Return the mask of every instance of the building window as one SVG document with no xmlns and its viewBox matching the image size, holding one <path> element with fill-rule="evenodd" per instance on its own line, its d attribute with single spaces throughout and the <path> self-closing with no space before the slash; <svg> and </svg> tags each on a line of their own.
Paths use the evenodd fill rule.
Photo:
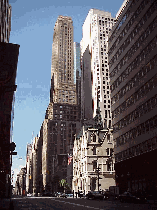
<svg viewBox="0 0 157 210">
<path fill-rule="evenodd" d="M 110 156 L 114 155 L 113 154 L 113 148 L 110 148 Z"/>
<path fill-rule="evenodd" d="M 96 135 L 93 135 L 93 142 L 96 142 Z"/>
<path fill-rule="evenodd" d="M 93 150 L 93 155 L 96 155 L 96 147 L 94 147 Z"/>
<path fill-rule="evenodd" d="M 93 171 L 96 170 L 97 166 L 97 160 L 94 160 L 93 163 Z"/>
<path fill-rule="evenodd" d="M 108 134 L 107 137 L 107 141 L 110 142 L 110 134 Z"/>
<path fill-rule="evenodd" d="M 109 156 L 109 148 L 106 149 L 107 156 Z"/>
<path fill-rule="evenodd" d="M 113 167 L 113 162 L 107 162 L 107 171 L 113 171 L 114 170 Z"/>
</svg>

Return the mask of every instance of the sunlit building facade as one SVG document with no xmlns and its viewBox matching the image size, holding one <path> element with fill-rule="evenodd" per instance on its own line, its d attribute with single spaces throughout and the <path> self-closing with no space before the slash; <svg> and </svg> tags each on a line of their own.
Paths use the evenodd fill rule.
<svg viewBox="0 0 157 210">
<path fill-rule="evenodd" d="M 108 190 L 110 186 L 115 186 L 115 181 L 114 160 L 113 149 L 114 147 L 112 139 L 112 129 L 105 129 L 99 130 L 88 125 L 82 127 L 79 135 L 75 138 L 73 150 L 73 189 L 75 193 L 81 191 L 86 195 L 89 191 Z"/>
<path fill-rule="evenodd" d="M 76 85 L 74 85 L 74 57 L 73 36 L 73 22 L 71 17 L 63 16 L 59 16 L 55 24 L 53 37 L 52 54 L 52 55 L 51 78 L 53 83 L 53 88 L 50 90 L 52 91 L 51 102 L 58 103 L 76 104 Z"/>
<path fill-rule="evenodd" d="M 100 108 L 104 127 L 111 127 L 112 122 L 111 121 L 111 104 L 109 83 L 110 81 L 109 75 L 108 60 L 108 35 L 115 23 L 115 19 L 111 15 L 111 13 L 95 9 L 90 9 L 90 10 L 84 22 L 82 29 L 83 35 L 82 39 L 80 43 L 81 51 L 81 68 L 82 72 L 81 91 L 82 96 L 81 97 L 81 110 L 82 114 L 81 115 L 82 119 L 87 119 L 91 118 L 91 113 L 88 117 L 85 110 L 92 110 L 92 117 L 95 117 L 97 108 L 97 96 L 100 101 Z M 86 95 L 88 95 L 88 101 L 85 101 Z"/>
</svg>

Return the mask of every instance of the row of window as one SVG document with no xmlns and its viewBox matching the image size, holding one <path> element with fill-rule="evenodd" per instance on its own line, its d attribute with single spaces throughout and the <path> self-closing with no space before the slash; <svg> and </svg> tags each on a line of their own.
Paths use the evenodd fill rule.
<svg viewBox="0 0 157 210">
<path fill-rule="evenodd" d="M 153 150 L 156 149 L 157 145 L 156 146 L 157 141 L 157 137 L 154 137 L 141 143 L 137 145 L 127 149 L 128 150 L 125 150 L 115 155 L 115 161 L 116 163 L 124 160 L 130 158 L 134 157 Z"/>
<path fill-rule="evenodd" d="M 122 107 L 120 106 L 114 110 L 112 114 L 113 114 L 113 119 L 117 117 L 117 116 L 123 112 Z M 140 73 L 139 75 L 142 77 L 142 75 Z M 140 80 L 140 79 L 139 78 L 139 80 Z"/>
<path fill-rule="evenodd" d="M 136 92 L 132 95 L 117 108 L 113 113 L 114 116 L 116 114 L 114 113 L 120 114 L 122 113 L 133 104 L 135 103 L 143 97 L 155 87 L 157 86 L 157 73 L 155 76 L 146 83 Z"/>
<path fill-rule="evenodd" d="M 131 72 L 137 67 L 138 67 L 140 63 L 144 60 L 148 53 L 149 55 L 151 51 L 153 51 L 157 44 L 157 36 L 152 40 L 148 43 L 148 44 L 141 52 L 130 64 L 127 68 L 122 74 L 119 78 L 121 81 L 124 81 L 125 79 L 130 73 Z M 110 75 L 110 78 L 114 78 L 112 77 L 115 76 L 122 67 L 124 62 L 123 61 L 122 59 L 119 64 L 117 66 L 112 72 Z M 129 59 L 130 59 L 133 54 L 131 55 L 130 55 Z"/>
<path fill-rule="evenodd" d="M 114 125 L 115 132 L 116 132 L 134 121 L 148 112 L 149 112 L 157 106 L 157 95 L 156 95 L 150 99 L 143 104 L 141 105 L 128 115 L 124 118 Z"/>
<path fill-rule="evenodd" d="M 62 106 L 62 104 L 59 108 L 61 109 L 59 111 L 64 109 L 65 110 L 69 110 L 67 109 L 73 110 L 77 110 L 79 108 L 76 106 Z M 54 105 L 54 110 L 57 109 L 58 106 Z M 64 87 L 63 86 L 63 88 L 64 88 Z"/>
<path fill-rule="evenodd" d="M 137 91 L 132 95 L 117 108 L 116 111 L 117 113 L 121 114 L 122 113 L 127 109 L 133 104 L 134 104 L 143 97 L 154 88 L 157 86 L 157 74 L 146 83 Z M 113 112 L 113 116 L 114 114 L 115 112 Z"/>
<path fill-rule="evenodd" d="M 153 59 L 142 68 L 141 69 L 126 85 L 113 97 L 116 98 L 118 100 L 119 100 L 129 91 L 134 87 L 141 83 L 141 80 L 142 82 L 144 76 L 151 70 L 153 70 L 156 64 L 157 60 L 157 55 L 153 57 Z M 113 111 L 115 112 L 114 116 L 118 114 L 117 113 L 119 109 L 117 111 Z"/>
<path fill-rule="evenodd" d="M 157 55 L 155 56 L 154 56 L 152 60 L 149 62 L 143 67 L 141 69 L 128 83 L 128 84 L 123 87 L 117 94 L 119 95 L 118 98 L 124 97 L 123 96 L 126 92 L 130 90 L 135 86 L 137 82 L 140 83 L 140 81 L 145 75 L 146 74 L 151 70 L 153 69 L 157 61 Z M 111 86 L 111 92 L 115 91 L 113 90 L 115 89 L 120 85 L 129 74 L 128 71 L 128 69 L 126 69 L 117 79 Z M 138 63 L 137 64 L 138 66 Z"/>
<path fill-rule="evenodd" d="M 135 12 L 133 16 L 131 17 L 129 22 L 128 22 L 123 30 L 115 41 L 113 45 L 109 51 L 109 54 L 110 56 L 116 47 L 120 42 L 130 28 L 133 24 L 141 12 L 146 6 L 150 1 L 148 0 L 143 0 L 139 7 L 138 8 Z M 133 0 L 127 11 L 124 15 L 124 19 L 126 20 L 130 15 L 131 14 L 132 14 L 130 10 L 131 10 L 131 9 L 135 4 L 135 0 L 134 0 Z M 109 42 L 113 42 L 112 41 L 117 34 L 117 33 L 120 29 L 122 25 L 121 22 L 119 24 L 121 25 L 120 28 L 118 24 L 117 28 L 114 31 L 109 40 Z M 139 0 L 136 0 L 137 1 Z M 123 22 L 124 24 L 124 21 Z"/>
<path fill-rule="evenodd" d="M 150 42 L 149 43 L 142 51 L 133 61 L 123 73 L 119 78 L 120 81 L 124 81 L 125 79 L 130 73 L 131 72 L 137 67 L 138 67 L 142 60 L 144 60 L 146 57 L 148 53 L 149 55 L 151 51 L 153 51 L 157 44 L 157 36 Z"/>
<path fill-rule="evenodd" d="M 137 67 L 138 67 L 140 63 L 144 60 L 148 53 L 149 55 L 151 51 L 153 51 L 157 44 L 157 37 L 154 38 L 154 39 L 149 42 L 149 43 L 142 51 L 130 64 L 127 68 L 121 75 L 119 78 L 120 81 L 124 81 L 125 79 L 130 73 L 131 72 Z M 119 63 L 118 68 L 115 68 L 110 75 L 110 78 L 114 76 L 113 75 L 117 74 L 118 72 L 121 68 L 123 64 L 122 63 L 124 62 L 120 62 L 120 65 Z"/>
<path fill-rule="evenodd" d="M 142 123 L 136 127 L 130 130 L 124 134 L 115 139 L 116 143 L 116 147 L 117 147 L 121 145 L 123 145 L 130 140 L 134 140 L 137 137 L 141 135 L 146 133 L 147 132 L 151 131 L 157 128 L 157 115 L 155 115 L 155 116 L 151 118 L 143 123 Z"/>
<path fill-rule="evenodd" d="M 137 50 L 142 44 L 144 41 L 148 36 L 157 26 L 157 17 L 156 17 L 142 34 L 135 43 L 126 54 L 123 58 L 123 64 L 124 66 L 127 61 Z M 138 23 L 137 25 L 130 35 L 128 37 L 126 40 L 122 45 L 117 52 L 113 57 L 109 64 L 111 67 L 118 59 L 118 58 L 121 54 L 127 47 L 131 42 L 134 37 L 139 31 L 139 29 L 144 25 L 140 24 L 140 27 Z M 148 16 L 147 18 L 149 18 Z"/>
</svg>

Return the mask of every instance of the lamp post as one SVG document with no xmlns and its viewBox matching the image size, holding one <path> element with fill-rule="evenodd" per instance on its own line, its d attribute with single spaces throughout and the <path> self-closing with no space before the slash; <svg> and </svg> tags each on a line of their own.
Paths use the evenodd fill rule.
<svg viewBox="0 0 157 210">
<path fill-rule="evenodd" d="M 99 179 L 102 179 L 98 176 L 100 175 L 100 170 L 99 166 L 98 166 L 95 171 L 97 174 L 98 186 L 98 192 L 99 190 L 100 183 L 99 185 Z"/>
</svg>

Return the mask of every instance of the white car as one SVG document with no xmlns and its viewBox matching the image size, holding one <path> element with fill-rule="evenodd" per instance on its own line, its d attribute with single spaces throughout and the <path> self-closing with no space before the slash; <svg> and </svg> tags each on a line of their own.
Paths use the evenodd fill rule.
<svg viewBox="0 0 157 210">
<path fill-rule="evenodd" d="M 27 196 L 30 197 L 33 195 L 30 193 L 28 193 Z"/>
</svg>

